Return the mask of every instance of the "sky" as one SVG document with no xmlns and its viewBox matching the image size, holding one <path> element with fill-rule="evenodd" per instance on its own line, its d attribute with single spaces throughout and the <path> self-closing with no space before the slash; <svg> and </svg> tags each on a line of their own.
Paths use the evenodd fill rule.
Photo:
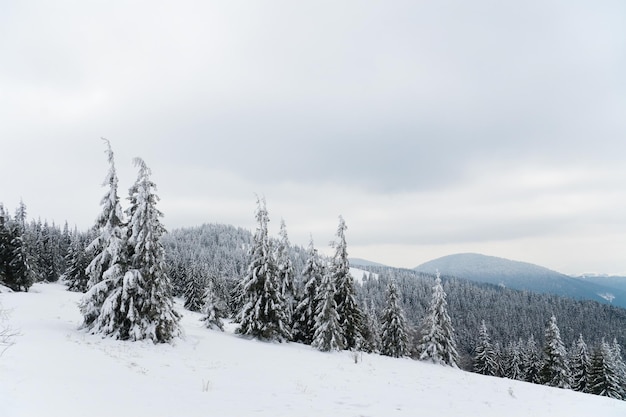
<svg viewBox="0 0 626 417">
<path fill-rule="evenodd" d="M 112 143 L 123 202 L 137 174 L 131 160 L 141 156 L 152 170 L 168 230 L 214 222 L 255 229 L 256 195 L 265 196 L 273 235 L 284 218 L 291 243 L 306 246 L 311 236 L 320 251 L 330 253 L 340 214 L 347 223 L 348 255 L 399 267 L 412 267 L 441 256 L 469 251 L 534 263 L 568 274 L 595 273 L 626 274 L 626 4 L 622 1 L 367 1 L 89 1 L 6 1 L 0 3 L 0 200 L 12 212 L 23 199 L 29 216 L 88 229 L 99 215 L 103 181 L 108 169 L 102 136 Z"/>
</svg>

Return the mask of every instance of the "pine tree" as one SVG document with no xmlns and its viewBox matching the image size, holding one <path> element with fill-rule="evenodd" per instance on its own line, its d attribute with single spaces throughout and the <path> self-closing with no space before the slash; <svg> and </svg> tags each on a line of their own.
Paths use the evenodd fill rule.
<svg viewBox="0 0 626 417">
<path fill-rule="evenodd" d="M 63 278 L 68 287 L 68 291 L 80 292 L 84 293 L 87 289 L 89 280 L 89 276 L 86 271 L 87 268 L 92 258 L 90 254 L 86 251 L 87 245 L 87 237 L 76 233 L 75 232 L 66 257 L 67 268 L 63 275 Z"/>
<path fill-rule="evenodd" d="M 269 221 L 268 214 L 264 200 L 257 200 L 256 218 L 258 225 L 255 233 L 250 255 L 251 261 L 248 268 L 248 274 L 244 277 L 241 287 L 244 305 L 238 315 L 240 326 L 236 329 L 237 333 L 264 340 L 273 340 L 282 341 L 291 339 L 281 287 L 277 277 L 277 268 L 274 261 L 268 235 L 267 225 Z"/>
<path fill-rule="evenodd" d="M 345 349 L 359 349 L 362 342 L 361 327 L 362 329 L 363 314 L 357 304 L 353 277 L 351 276 L 347 251 L 347 245 L 345 237 L 345 232 L 347 229 L 344 219 L 340 215 L 337 233 L 338 241 L 334 243 L 335 253 L 331 263 L 329 272 L 335 284 L 336 291 L 335 298 L 342 333 L 345 340 Z"/>
<path fill-rule="evenodd" d="M 474 352 L 473 366 L 474 372 L 485 375 L 496 376 L 498 373 L 498 365 L 496 355 L 484 320 L 483 319 L 479 331 L 478 340 Z"/>
<path fill-rule="evenodd" d="M 541 372 L 542 363 L 538 347 L 533 335 L 531 334 L 522 353 L 522 369 L 524 380 L 531 383 L 540 384 L 541 382 L 540 372 Z"/>
<path fill-rule="evenodd" d="M 324 274 L 324 265 L 315 246 L 311 237 L 307 253 L 308 254 L 305 266 L 302 272 L 303 279 L 305 280 L 304 290 L 301 299 L 295 309 L 293 317 L 293 337 L 294 341 L 305 343 L 310 345 L 313 340 L 316 314 L 318 302 L 318 292 L 321 285 Z"/>
<path fill-rule="evenodd" d="M 323 351 L 331 351 L 344 349 L 346 343 L 342 331 L 337 311 L 335 282 L 330 274 L 326 274 L 323 278 L 318 295 L 313 341 L 312 346 L 317 349 Z"/>
<path fill-rule="evenodd" d="M 590 360 L 587 346 L 581 333 L 574 344 L 571 354 L 570 365 L 572 377 L 572 389 L 582 392 L 588 392 L 589 386 Z"/>
<path fill-rule="evenodd" d="M 457 367 L 458 357 L 454 335 L 454 331 L 447 309 L 446 295 L 442 285 L 439 272 L 437 273 L 430 306 L 422 325 L 422 336 L 419 346 L 420 356 L 419 360 L 426 360 L 441 364 Z"/>
<path fill-rule="evenodd" d="M 191 311 L 197 312 L 201 311 L 204 305 L 204 299 L 207 286 L 207 280 L 202 271 L 201 268 L 196 265 L 192 265 L 187 270 L 186 279 L 186 287 L 184 290 L 184 308 L 185 308 Z"/>
<path fill-rule="evenodd" d="M 588 392 L 598 395 L 618 399 L 624 399 L 624 394 L 619 375 L 619 372 L 609 345 L 603 338 L 601 342 L 593 351 L 591 358 L 591 363 L 589 387 Z"/>
<path fill-rule="evenodd" d="M 10 260 L 11 256 L 10 243 L 10 236 L 7 225 L 7 216 L 4 207 L 2 203 L 0 203 L 0 283 L 6 284 L 7 277 L 8 271 L 8 264 Z"/>
<path fill-rule="evenodd" d="M 616 339 L 614 338 L 612 343 L 610 346 L 611 355 L 614 362 L 617 376 L 619 384 L 621 388 L 620 395 L 621 393 L 621 399 L 626 400 L 626 363 L 625 363 L 621 353 L 621 348 Z"/>
<path fill-rule="evenodd" d="M 51 235 L 51 228 L 46 220 L 41 231 L 41 240 L 42 248 L 40 254 L 40 270 L 43 274 L 42 279 L 47 282 L 54 282 L 58 280 L 58 275 L 55 266 L 55 243 L 53 238 Z"/>
<path fill-rule="evenodd" d="M 368 303 L 365 301 L 366 311 L 364 319 L 363 340 L 363 350 L 369 353 L 376 353 L 381 352 L 382 345 L 381 336 L 382 332 L 380 322 L 373 303 L 369 302 L 369 307 L 367 307 Z M 407 335 L 407 341 L 408 339 L 408 333 Z"/>
<path fill-rule="evenodd" d="M 544 343 L 544 357 L 543 366 L 541 370 L 541 380 L 543 384 L 555 387 L 567 389 L 571 387 L 571 380 L 569 367 L 567 361 L 567 353 L 560 336 L 560 331 L 557 325 L 555 316 L 553 315 L 545 330 Z"/>
<path fill-rule="evenodd" d="M 394 281 L 390 281 L 387 288 L 387 294 L 386 305 L 381 322 L 381 354 L 384 355 L 398 358 L 408 355 L 409 351 L 407 326 L 403 311 L 399 304 L 398 296 L 398 292 L 396 287 Z"/>
<path fill-rule="evenodd" d="M 522 364 L 521 353 L 521 342 L 509 342 L 504 350 L 504 358 L 502 361 L 502 368 L 503 376 L 510 379 L 515 380 L 523 380 Z"/>
<path fill-rule="evenodd" d="M 171 283 L 166 272 L 165 255 L 161 240 L 165 230 L 159 219 L 164 215 L 155 207 L 160 198 L 155 194 L 156 186 L 151 179 L 151 172 L 142 159 L 136 157 L 134 161 L 139 171 L 137 180 L 130 190 L 130 205 L 127 212 L 129 220 L 127 245 L 128 259 L 128 268 L 122 280 L 122 286 L 117 288 L 108 298 L 104 304 L 111 309 L 104 309 L 98 319 L 103 325 L 103 332 L 123 340 L 138 340 L 149 339 L 156 343 L 168 342 L 182 334 L 179 324 L 180 317 L 173 307 Z"/>
<path fill-rule="evenodd" d="M 290 258 L 290 252 L 291 246 L 288 237 L 285 222 L 281 219 L 279 235 L 279 239 L 276 248 L 275 255 L 277 271 L 277 278 L 285 305 L 285 313 L 287 317 L 287 323 L 292 324 L 293 316 L 295 290 L 294 283 L 294 269 L 292 260 Z"/>
<path fill-rule="evenodd" d="M 118 195 L 118 181 L 114 161 L 114 154 L 108 140 L 103 139 L 107 147 L 106 152 L 110 167 L 103 185 L 110 187 L 101 201 L 102 211 L 96 221 L 94 229 L 98 235 L 88 246 L 86 250 L 93 254 L 93 258 L 89 264 L 86 271 L 89 276 L 88 289 L 79 306 L 84 318 L 82 327 L 93 332 L 100 332 L 101 325 L 96 326 L 95 321 L 100 315 L 105 301 L 114 289 L 121 288 L 121 282 L 126 271 L 127 263 L 126 231 L 124 218 Z"/>
<path fill-rule="evenodd" d="M 207 282 L 206 288 L 203 299 L 204 303 L 202 309 L 203 316 L 201 320 L 205 323 L 206 327 L 210 329 L 218 329 L 224 332 L 224 327 L 223 320 L 226 315 L 226 307 L 216 294 L 214 280 L 210 278 Z"/>
</svg>

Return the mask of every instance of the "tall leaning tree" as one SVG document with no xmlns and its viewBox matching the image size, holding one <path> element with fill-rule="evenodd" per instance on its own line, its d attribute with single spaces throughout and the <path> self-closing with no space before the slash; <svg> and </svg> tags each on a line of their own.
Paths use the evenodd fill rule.
<svg viewBox="0 0 626 417">
<path fill-rule="evenodd" d="M 268 226 L 269 218 L 264 199 L 257 199 L 256 219 L 258 224 L 253 239 L 250 255 L 250 262 L 247 272 L 241 284 L 241 290 L 243 305 L 238 315 L 239 325 L 236 332 L 242 335 L 264 340 L 285 341 L 291 339 L 291 335 L 281 286 L 278 277 L 278 273 L 268 235 Z"/>
<path fill-rule="evenodd" d="M 156 343 L 168 342 L 182 333 L 179 324 L 180 316 L 174 311 L 171 282 L 166 272 L 165 253 L 161 240 L 166 230 L 159 221 L 163 215 L 156 207 L 159 200 L 155 184 L 151 179 L 151 171 L 142 159 L 135 158 L 134 163 L 139 172 L 136 182 L 130 189 L 129 196 L 130 204 L 127 213 L 129 219 L 127 244 L 128 260 L 127 269 L 122 282 L 122 287 L 116 291 L 117 298 L 110 296 L 111 309 L 107 318 L 110 325 L 114 328 L 113 333 L 117 338 L 124 340 L 138 340 L 149 339 Z"/>
<path fill-rule="evenodd" d="M 81 327 L 94 332 L 101 332 L 103 324 L 98 319 L 105 301 L 112 291 L 119 286 L 126 270 L 127 257 L 126 248 L 126 225 L 118 194 L 118 179 L 115 167 L 114 156 L 110 143 L 107 139 L 102 138 L 106 146 L 105 152 L 109 163 L 109 170 L 102 185 L 109 187 L 101 201 L 102 211 L 96 221 L 94 228 L 96 236 L 85 250 L 94 255 L 86 269 L 89 280 L 87 284 L 87 291 L 80 302 L 79 307 L 83 317 L 83 323 Z"/>
</svg>

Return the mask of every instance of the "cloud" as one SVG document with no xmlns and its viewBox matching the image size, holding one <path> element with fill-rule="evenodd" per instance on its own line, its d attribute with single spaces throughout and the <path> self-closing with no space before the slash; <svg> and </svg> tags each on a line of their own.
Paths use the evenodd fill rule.
<svg viewBox="0 0 626 417">
<path fill-rule="evenodd" d="M 254 2 L 189 2 L 43 2 L 5 5 L 0 16 L 0 101 L 1 167 L 14 175 L 0 184 L 4 204 L 13 208 L 22 196 L 33 215 L 69 220 L 85 227 L 96 218 L 106 164 L 98 138 L 110 138 L 117 156 L 122 197 L 135 176 L 130 160 L 140 155 L 152 169 L 160 190 L 168 227 L 214 221 L 253 227 L 254 192 L 266 195 L 271 216 L 284 217 L 297 242 L 307 244 L 309 231 L 324 242 L 332 238 L 339 213 L 345 217 L 356 246 L 455 247 L 529 239 L 550 240 L 576 229 L 593 236 L 612 225 L 622 231 L 623 156 L 626 152 L 626 90 L 623 21 L 626 11 L 620 1 L 593 4 L 534 1 L 513 4 L 494 1 L 389 2 L 365 1 L 298 3 L 284 1 Z"/>
</svg>

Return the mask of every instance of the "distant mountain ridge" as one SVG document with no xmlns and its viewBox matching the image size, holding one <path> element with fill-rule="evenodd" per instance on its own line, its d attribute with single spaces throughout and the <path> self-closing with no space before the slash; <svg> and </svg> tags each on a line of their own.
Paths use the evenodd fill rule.
<svg viewBox="0 0 626 417">
<path fill-rule="evenodd" d="M 371 261 L 360 258 L 349 258 L 349 262 L 351 265 L 358 266 L 371 266 L 384 267 L 388 265 L 386 265 Z"/>
<path fill-rule="evenodd" d="M 589 279 L 574 278 L 538 265 L 491 256 L 473 253 L 463 253 L 446 256 L 426 262 L 414 268 L 417 272 L 434 273 L 437 269 L 442 274 L 478 282 L 488 283 L 513 289 L 552 294 L 577 299 L 585 299 L 612 304 L 626 309 L 626 291 L 614 286 L 607 286 Z"/>
</svg>

